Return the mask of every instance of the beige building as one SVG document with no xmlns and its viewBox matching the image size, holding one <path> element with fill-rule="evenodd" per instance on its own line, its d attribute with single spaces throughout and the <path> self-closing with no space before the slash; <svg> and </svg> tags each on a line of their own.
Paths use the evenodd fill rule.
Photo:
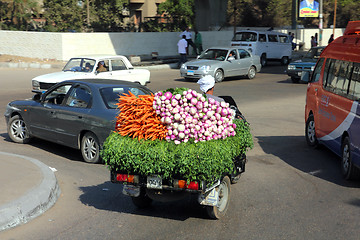
<svg viewBox="0 0 360 240">
<path fill-rule="evenodd" d="M 140 23 L 144 22 L 144 19 L 148 17 L 153 17 L 157 16 L 157 9 L 159 4 L 166 1 L 167 0 L 129 0 L 128 10 L 127 15 L 128 13 L 129 21 L 133 23 L 137 27 L 138 27 Z"/>
</svg>

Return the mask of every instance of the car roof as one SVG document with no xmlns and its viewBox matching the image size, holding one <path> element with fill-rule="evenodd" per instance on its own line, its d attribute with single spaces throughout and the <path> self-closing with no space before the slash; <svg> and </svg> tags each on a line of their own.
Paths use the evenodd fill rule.
<svg viewBox="0 0 360 240">
<path fill-rule="evenodd" d="M 131 82 L 127 81 L 120 80 L 104 79 L 77 79 L 75 80 L 68 80 L 61 82 L 63 83 L 67 82 L 76 83 L 89 83 L 95 85 L 99 86 L 97 87 L 102 87 L 112 85 L 110 86 L 124 85 L 133 87 L 142 88 L 149 90 L 151 93 L 152 91 L 146 87 L 143 86 L 138 83 Z"/>
<path fill-rule="evenodd" d="M 237 31 L 236 34 L 238 33 L 245 32 L 253 33 L 266 34 L 277 34 L 284 35 L 288 35 L 288 34 L 276 31 L 264 31 L 248 30 L 240 30 L 242 31 Z"/>
<path fill-rule="evenodd" d="M 110 59 L 110 58 L 114 59 L 115 58 L 126 58 L 125 56 L 121 55 L 114 55 L 98 54 L 94 54 L 90 55 L 84 55 L 72 57 L 71 59 L 82 58 L 88 58 L 98 60 Z"/>
</svg>

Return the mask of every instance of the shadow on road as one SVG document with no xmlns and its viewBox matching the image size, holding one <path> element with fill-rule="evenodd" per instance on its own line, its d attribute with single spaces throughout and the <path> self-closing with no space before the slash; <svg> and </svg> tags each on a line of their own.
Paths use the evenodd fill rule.
<svg viewBox="0 0 360 240">
<path fill-rule="evenodd" d="M 132 202 L 131 197 L 122 194 L 122 184 L 114 184 L 109 181 L 99 185 L 83 187 L 79 189 L 83 192 L 80 196 L 80 201 L 85 205 L 94 207 L 97 209 L 122 213 L 133 214 L 137 215 L 148 216 L 181 221 L 184 221 L 189 218 L 195 218 L 208 219 L 204 208 L 198 204 L 195 198 L 191 196 L 182 200 L 171 202 L 159 202 L 153 201 L 150 207 L 143 209 L 137 208 Z"/>
<path fill-rule="evenodd" d="M 293 167 L 304 172 L 332 183 L 347 187 L 360 188 L 360 181 L 347 181 L 342 178 L 340 164 L 340 158 L 324 146 L 320 146 L 316 149 L 309 147 L 306 143 L 304 136 L 259 136 L 257 138 L 259 144 L 265 153 L 274 155 Z"/>
<path fill-rule="evenodd" d="M 51 153 L 70 160 L 73 161 L 83 161 L 82 156 L 80 150 L 75 149 L 68 147 L 55 143 L 40 139 L 36 138 L 32 138 L 30 142 L 26 145 L 30 145 L 34 147 Z M 22 145 L 11 141 L 7 133 L 2 133 L 0 136 L 3 137 L 3 140 L 10 143 L 17 144 L 20 146 Z"/>
</svg>

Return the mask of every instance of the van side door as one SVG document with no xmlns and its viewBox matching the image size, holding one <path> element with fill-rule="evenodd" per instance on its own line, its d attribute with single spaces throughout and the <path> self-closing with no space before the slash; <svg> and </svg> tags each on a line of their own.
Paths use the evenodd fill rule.
<svg viewBox="0 0 360 240">
<path fill-rule="evenodd" d="M 268 35 L 269 45 L 268 43 L 267 54 L 267 58 L 272 59 L 278 59 L 279 57 L 279 44 L 278 35 L 275 33 L 269 33 Z"/>
</svg>

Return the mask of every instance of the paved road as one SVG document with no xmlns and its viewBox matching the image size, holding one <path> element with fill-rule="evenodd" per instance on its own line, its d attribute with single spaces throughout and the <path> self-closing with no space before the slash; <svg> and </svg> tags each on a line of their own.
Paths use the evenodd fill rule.
<svg viewBox="0 0 360 240">
<path fill-rule="evenodd" d="M 136 209 L 129 198 L 121 194 L 121 186 L 109 183 L 109 171 L 103 165 L 90 165 L 81 161 L 81 154 L 77 151 L 54 144 L 39 140 L 27 145 L 20 145 L 9 142 L 4 122 L 0 122 L 0 150 L 33 157 L 58 170 L 56 174 L 61 190 L 61 195 L 54 207 L 41 216 L 22 226 L 0 233 L 0 239 L 200 239 L 358 239 L 360 232 L 360 194 L 359 190 L 360 182 L 346 182 L 341 178 L 339 159 L 323 147 L 317 150 L 307 147 L 304 138 L 304 109 L 306 84 L 292 84 L 284 73 L 284 67 L 275 64 L 271 67 L 267 67 L 253 80 L 232 78 L 216 85 L 215 90 L 216 95 L 232 95 L 251 125 L 255 143 L 254 149 L 249 151 L 247 168 L 239 183 L 232 187 L 230 208 L 226 218 L 216 221 L 207 219 L 205 213 L 190 199 L 174 203 L 155 203 L 152 208 L 145 210 Z M 0 69 L 2 84 L 0 91 L 0 113 L 3 114 L 7 102 L 16 98 L 29 97 L 30 78 L 50 70 L 42 70 Z M 188 87 L 198 90 L 196 82 L 186 82 L 179 77 L 178 70 L 158 70 L 151 72 L 150 88 L 155 91 L 173 87 Z"/>
</svg>

